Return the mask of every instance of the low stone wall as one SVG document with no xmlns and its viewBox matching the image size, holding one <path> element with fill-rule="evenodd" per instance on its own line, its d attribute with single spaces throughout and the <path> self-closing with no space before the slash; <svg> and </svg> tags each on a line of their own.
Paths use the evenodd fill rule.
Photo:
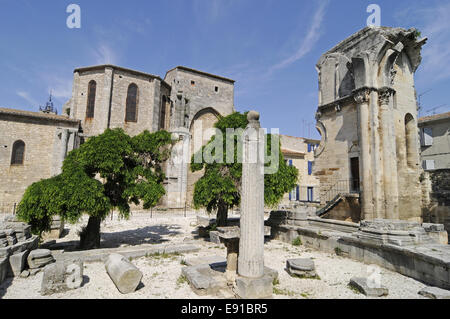
<svg viewBox="0 0 450 319">
<path fill-rule="evenodd" d="M 408 242 L 398 242 L 398 236 L 402 236 L 406 241 L 411 240 L 407 234 L 409 230 L 399 230 L 385 231 L 386 237 L 377 234 L 376 238 L 382 241 L 378 241 L 370 236 L 377 232 L 355 230 L 356 225 L 349 224 L 341 225 L 341 221 L 322 222 L 315 220 L 309 220 L 307 226 L 299 226 L 283 224 L 271 224 L 272 229 L 271 238 L 290 243 L 296 238 L 300 238 L 303 244 L 318 250 L 330 253 L 334 253 L 368 264 L 374 264 L 426 283 L 428 285 L 439 287 L 445 289 L 450 289 L 450 245 L 437 244 L 432 237 L 427 236 L 428 230 L 422 228 L 421 233 L 415 228 L 414 232 L 420 235 L 416 238 L 419 244 L 412 244 Z M 337 231 L 342 225 L 348 232 Z M 389 243 L 389 238 L 393 238 L 394 244 Z"/>
</svg>

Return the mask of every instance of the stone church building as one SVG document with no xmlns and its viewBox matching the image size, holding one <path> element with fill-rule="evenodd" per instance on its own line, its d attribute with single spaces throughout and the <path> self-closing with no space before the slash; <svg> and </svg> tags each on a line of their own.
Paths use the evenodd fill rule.
<svg viewBox="0 0 450 319">
<path fill-rule="evenodd" d="M 153 132 L 162 129 L 172 132 L 179 141 L 175 147 L 175 156 L 166 167 L 167 175 L 166 187 L 167 193 L 161 205 L 172 208 L 182 208 L 192 198 L 193 186 L 199 174 L 189 172 L 188 165 L 191 154 L 199 149 L 212 135 L 210 130 L 219 117 L 228 115 L 235 111 L 234 102 L 234 80 L 181 66 L 168 71 L 164 79 L 154 75 L 111 65 L 100 65 L 76 69 L 74 73 L 72 97 L 63 107 L 63 115 L 56 115 L 52 107 L 40 112 L 31 112 L 0 108 L 0 173 L 2 177 L 0 181 L 0 210 L 10 212 L 14 210 L 14 205 L 20 202 L 22 196 L 27 187 L 34 182 L 56 175 L 60 173 L 63 160 L 68 153 L 89 137 L 101 134 L 108 128 L 123 128 L 127 134 L 134 136 L 146 130 Z"/>
</svg>

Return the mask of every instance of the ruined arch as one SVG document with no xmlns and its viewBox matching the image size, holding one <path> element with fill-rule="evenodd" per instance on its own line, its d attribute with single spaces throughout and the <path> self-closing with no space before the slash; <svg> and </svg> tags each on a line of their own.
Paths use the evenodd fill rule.
<svg viewBox="0 0 450 319">
<path fill-rule="evenodd" d="M 322 122 L 318 120 L 316 124 L 316 128 L 321 136 L 321 140 L 319 146 L 315 151 L 314 153 L 315 157 L 317 157 L 321 155 L 325 148 L 327 141 L 327 132 L 325 127 Z"/>
<path fill-rule="evenodd" d="M 190 143 L 189 150 L 190 154 L 189 159 L 190 160 L 193 154 L 200 150 L 211 138 L 210 134 L 206 134 L 208 130 L 213 128 L 218 119 L 222 116 L 213 108 L 205 108 L 196 113 L 191 122 L 189 131 L 190 135 Z M 203 171 L 192 172 L 188 168 L 186 201 L 188 204 L 192 203 L 195 183 L 203 176 Z"/>
</svg>

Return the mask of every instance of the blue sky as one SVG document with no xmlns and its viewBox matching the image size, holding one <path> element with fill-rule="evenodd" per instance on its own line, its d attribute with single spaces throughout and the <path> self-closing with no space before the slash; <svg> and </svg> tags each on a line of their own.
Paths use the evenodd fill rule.
<svg viewBox="0 0 450 319">
<path fill-rule="evenodd" d="M 424 111 L 443 105 L 436 112 L 450 111 L 450 1 L 388 0 L 379 1 L 349 0 L 308 1 L 294 0 L 85 0 L 0 0 L 0 106 L 37 111 L 39 105 L 44 105 L 52 88 L 58 110 L 70 98 L 73 69 L 83 66 L 110 63 L 158 75 L 164 77 L 166 71 L 178 64 L 236 79 L 235 104 L 238 111 L 255 109 L 261 112 L 262 126 L 269 128 L 279 128 L 282 134 L 317 138 L 314 116 L 318 100 L 318 80 L 315 65 L 323 53 L 345 38 L 366 26 L 368 4 L 375 3 L 381 7 L 381 25 L 409 28 L 417 27 L 429 40 L 423 51 L 423 62 L 416 75 L 417 94 L 425 93 L 421 99 L 424 109 L 423 115 L 433 114 Z M 81 29 L 68 29 L 66 8 L 71 2 L 81 6 Z"/>
</svg>

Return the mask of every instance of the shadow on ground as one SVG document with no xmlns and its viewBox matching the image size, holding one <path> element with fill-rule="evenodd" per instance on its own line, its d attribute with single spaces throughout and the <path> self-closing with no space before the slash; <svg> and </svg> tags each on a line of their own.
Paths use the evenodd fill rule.
<svg viewBox="0 0 450 319">
<path fill-rule="evenodd" d="M 14 278 L 9 277 L 11 278 L 6 278 L 4 282 L 0 285 L 0 299 L 1 299 L 5 296 L 8 289 L 8 288 L 12 285 Z"/>
<path fill-rule="evenodd" d="M 154 226 L 150 226 L 129 230 L 113 232 L 101 232 L 101 248 L 117 248 L 127 246 L 137 246 L 145 244 L 158 244 L 170 241 L 170 237 L 181 234 L 181 227 L 174 225 L 158 225 Z M 78 251 L 79 240 L 73 240 L 58 243 L 52 242 L 48 242 L 41 245 L 41 248 L 45 248 L 53 250 Z"/>
</svg>

